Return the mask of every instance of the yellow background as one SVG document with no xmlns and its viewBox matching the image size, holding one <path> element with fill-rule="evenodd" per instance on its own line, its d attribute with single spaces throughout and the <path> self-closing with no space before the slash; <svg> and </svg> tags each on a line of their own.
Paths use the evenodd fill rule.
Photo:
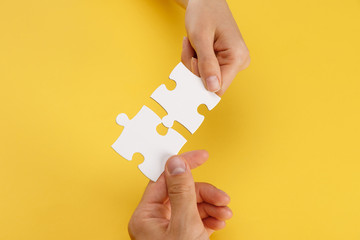
<svg viewBox="0 0 360 240">
<path fill-rule="evenodd" d="M 81 239 L 92 240 L 127 239 L 127 223 L 141 196 L 147 180 L 136 167 L 141 161 L 138 155 L 133 162 L 127 162 L 110 148 L 123 129 L 114 122 L 117 114 L 123 112 L 133 117 L 144 103 L 162 116 L 166 113 L 148 97 L 162 83 L 172 84 L 167 80 L 170 72 L 180 60 L 181 44 L 184 34 L 184 11 L 170 0 L 113 0 L 13 1 L 0 0 L 0 240 L 32 240 Z M 189 140 L 181 152 L 197 149 L 208 149 L 211 157 L 204 166 L 194 171 L 195 180 L 210 182 L 229 193 L 234 216 L 225 229 L 215 234 L 213 239 L 269 240 L 360 239 L 360 0 L 250 1 L 229 0 L 229 4 L 247 43 L 252 59 L 251 66 L 239 74 L 217 107 L 211 112 L 204 111 L 207 117 L 200 129 L 193 136 L 176 126 Z"/>
</svg>

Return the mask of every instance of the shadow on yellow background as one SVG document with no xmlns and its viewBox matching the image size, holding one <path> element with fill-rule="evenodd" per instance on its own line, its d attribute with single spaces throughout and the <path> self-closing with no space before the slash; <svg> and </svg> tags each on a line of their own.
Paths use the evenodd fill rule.
<svg viewBox="0 0 360 240">
<path fill-rule="evenodd" d="M 181 44 L 184 34 L 184 11 L 170 0 L 134 0 L 128 1 L 106 0 L 23 1 L 16 0 L 0 2 L 0 204 L 0 240 L 84 239 L 91 240 L 127 239 L 127 223 L 141 196 L 148 180 L 137 170 L 138 161 L 128 162 L 115 153 L 110 147 L 123 130 L 114 122 L 118 113 L 124 112 L 133 117 L 144 104 L 151 105 L 150 94 L 162 83 L 168 83 L 168 75 L 180 60 Z M 213 239 L 270 240 L 300 240 L 360 239 L 360 18 L 360 2 L 355 0 L 335 1 L 242 1 L 228 0 L 229 4 L 237 21 L 249 48 L 252 61 L 250 68 L 240 73 L 217 107 L 207 114 L 204 124 L 189 140 L 182 151 L 208 149 L 211 157 L 205 165 L 194 171 L 196 181 L 208 181 L 228 192 L 231 197 L 234 216 L 225 229 L 215 234 Z"/>
</svg>

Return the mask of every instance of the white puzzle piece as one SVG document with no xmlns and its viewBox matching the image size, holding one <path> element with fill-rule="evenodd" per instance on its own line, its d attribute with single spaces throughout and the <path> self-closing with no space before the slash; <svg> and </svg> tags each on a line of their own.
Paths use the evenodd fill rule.
<svg viewBox="0 0 360 240">
<path fill-rule="evenodd" d="M 120 125 L 125 127 L 120 136 L 112 146 L 115 151 L 128 160 L 132 159 L 134 153 L 140 152 L 144 158 L 144 162 L 138 166 L 142 173 L 147 177 L 153 181 L 157 180 L 164 170 L 166 162 L 170 156 L 177 154 L 186 142 L 185 138 L 173 129 L 169 129 L 165 136 L 160 135 L 156 130 L 157 126 L 161 124 L 161 120 L 152 110 L 145 106 L 143 106 L 136 116 L 130 120 L 127 115 L 123 113 L 118 115 L 116 122 Z"/>
<path fill-rule="evenodd" d="M 156 89 L 150 97 L 157 102 L 165 109 L 168 114 L 162 120 L 166 127 L 172 127 L 174 120 L 178 121 L 192 133 L 194 133 L 200 126 L 204 119 L 204 117 L 198 113 L 197 109 L 201 104 L 205 104 L 209 110 L 213 109 L 221 99 L 219 96 L 214 93 L 207 91 L 200 78 L 195 75 L 181 63 L 179 63 L 168 77 L 176 82 L 176 88 L 170 92 L 164 84 Z"/>
</svg>

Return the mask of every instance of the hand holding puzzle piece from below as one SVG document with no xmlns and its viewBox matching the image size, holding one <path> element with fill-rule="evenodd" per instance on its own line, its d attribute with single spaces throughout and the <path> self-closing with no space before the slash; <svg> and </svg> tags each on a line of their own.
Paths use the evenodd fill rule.
<svg viewBox="0 0 360 240">
<path fill-rule="evenodd" d="M 131 160 L 134 153 L 140 152 L 144 157 L 144 162 L 139 165 L 140 171 L 147 177 L 153 181 L 157 180 L 164 170 L 166 162 L 170 156 L 178 154 L 178 153 L 186 142 L 186 139 L 172 128 L 173 122 L 176 120 L 193 133 L 199 128 L 205 117 L 196 112 L 199 105 L 205 104 L 209 110 L 213 109 L 221 99 L 219 96 L 214 93 L 207 91 L 200 78 L 195 75 L 190 71 L 180 62 L 175 68 L 170 75 L 170 79 L 176 81 L 176 88 L 171 91 L 167 90 L 163 84 L 150 96 L 156 101 L 167 111 L 168 115 L 161 120 L 152 110 L 145 106 L 143 106 L 136 116 L 130 120 L 127 115 L 123 113 L 118 115 L 116 121 L 119 125 L 124 126 L 124 130 L 112 146 L 114 150 L 127 160 Z M 162 121 L 169 129 L 165 136 L 158 134 L 156 128 Z"/>
</svg>

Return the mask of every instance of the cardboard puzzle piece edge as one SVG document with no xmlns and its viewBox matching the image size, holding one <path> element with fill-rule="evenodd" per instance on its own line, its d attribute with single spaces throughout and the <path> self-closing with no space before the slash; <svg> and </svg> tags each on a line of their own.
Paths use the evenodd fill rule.
<svg viewBox="0 0 360 240">
<path fill-rule="evenodd" d="M 162 119 L 148 107 L 143 106 L 137 114 L 130 120 L 126 114 L 122 113 L 117 116 L 116 121 L 119 125 L 124 126 L 122 133 L 114 143 L 112 147 L 116 152 L 126 159 L 130 161 L 135 153 L 142 153 L 144 160 L 138 167 L 142 173 L 152 181 L 156 181 L 164 170 L 166 162 L 171 155 L 176 155 L 187 141 L 184 137 L 172 128 L 173 122 L 176 120 L 193 133 L 199 128 L 205 117 L 196 112 L 199 105 L 205 104 L 210 111 L 217 105 L 221 98 L 214 93 L 207 91 L 200 78 L 195 75 L 190 71 L 180 62 L 171 73 L 169 78 L 176 82 L 175 90 L 169 91 L 164 84 L 158 87 L 153 93 L 151 97 L 163 107 L 168 114 Z M 156 129 L 161 122 L 169 128 L 167 133 L 164 137 L 158 133 Z"/>
<path fill-rule="evenodd" d="M 127 115 L 123 113 L 118 115 L 116 121 L 119 125 L 124 126 L 122 133 L 112 146 L 113 149 L 127 160 L 132 160 L 133 155 L 138 152 L 142 154 L 145 160 L 138 167 L 144 175 L 153 181 L 157 180 L 164 170 L 166 162 L 170 156 L 177 154 L 186 142 L 185 138 L 173 129 L 169 129 L 165 136 L 158 134 L 156 127 L 161 124 L 161 120 L 152 110 L 145 106 L 143 106 L 136 116 L 130 120 Z"/>
<path fill-rule="evenodd" d="M 166 127 L 172 127 L 174 121 L 176 120 L 186 128 L 193 134 L 200 126 L 204 119 L 204 116 L 198 113 L 197 109 L 201 104 L 205 104 L 210 111 L 218 104 L 221 99 L 217 94 L 210 92 L 205 88 L 201 79 L 188 70 L 184 64 L 180 62 L 171 73 L 169 78 L 176 82 L 176 86 L 174 90 L 168 90 L 164 84 L 158 87 L 153 93 L 151 97 L 163 107 L 168 114 L 162 120 Z"/>
</svg>

